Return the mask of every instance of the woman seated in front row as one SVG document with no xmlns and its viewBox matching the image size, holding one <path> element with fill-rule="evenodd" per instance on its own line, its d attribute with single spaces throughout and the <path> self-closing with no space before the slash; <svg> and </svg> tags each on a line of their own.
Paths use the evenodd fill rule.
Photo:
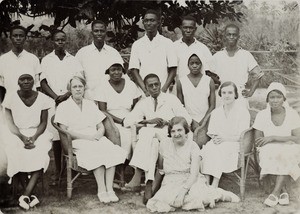
<svg viewBox="0 0 300 214">
<path fill-rule="evenodd" d="M 27 210 L 39 203 L 38 198 L 34 195 L 32 193 L 37 182 L 43 171 L 45 172 L 48 167 L 50 159 L 48 153 L 51 148 L 51 141 L 52 135 L 45 130 L 47 125 L 48 109 L 54 106 L 54 102 L 47 96 L 39 92 L 32 90 L 34 83 L 34 78 L 29 74 L 23 74 L 18 78 L 18 83 L 20 90 L 11 94 L 7 94 L 3 104 L 5 110 L 6 122 L 10 131 L 2 130 L 4 145 L 7 158 L 7 174 L 11 179 L 14 175 L 25 185 L 25 190 L 19 199 L 19 206 Z M 28 182 L 28 172 L 31 176 Z"/>
<path fill-rule="evenodd" d="M 200 161 L 200 150 L 197 144 L 188 137 L 189 128 L 186 120 L 182 117 L 175 117 L 171 119 L 168 127 L 168 131 L 170 138 L 165 138 L 157 134 L 160 143 L 158 167 L 159 175 L 164 175 L 161 186 L 157 193 L 149 200 L 146 206 L 152 212 L 164 212 L 175 211 L 176 208 L 181 208 L 185 210 L 190 210 L 195 209 L 202 210 L 207 206 L 214 207 L 216 201 L 240 202 L 238 196 L 228 191 L 218 188 L 214 188 L 208 185 L 204 176 L 199 173 Z"/>
<path fill-rule="evenodd" d="M 237 86 L 232 82 L 224 82 L 220 87 L 218 94 L 222 99 L 223 103 L 224 104 L 212 111 L 209 122 L 207 135 L 212 139 L 201 149 L 201 154 L 203 158 L 203 162 L 201 172 L 206 175 L 207 180 L 209 184 L 216 188 L 219 184 L 219 181 L 223 173 L 227 173 L 232 172 L 238 169 L 239 143 L 238 141 L 242 132 L 250 127 L 250 115 L 248 110 L 235 101 L 238 97 Z"/>
<path fill-rule="evenodd" d="M 71 93 L 71 97 L 67 100 L 59 105 L 57 108 L 54 122 L 58 123 L 60 127 L 71 135 L 75 155 L 76 153 L 77 161 L 79 166 L 88 170 L 92 170 L 96 180 L 98 188 L 98 192 L 97 196 L 102 203 L 117 202 L 119 199 L 113 190 L 113 181 L 115 173 L 115 166 L 124 163 L 126 156 L 126 151 L 117 145 L 115 145 L 104 136 L 105 130 L 104 126 L 102 122 L 104 120 L 105 116 L 98 108 L 94 102 L 83 98 L 86 85 L 85 80 L 80 77 L 75 76 L 69 81 L 68 89 Z"/>
<path fill-rule="evenodd" d="M 259 152 L 259 164 L 261 168 L 261 178 L 267 175 L 276 175 L 276 180 L 275 185 L 273 190 L 266 200 L 263 202 L 268 206 L 274 206 L 278 204 L 283 205 L 289 205 L 289 196 L 287 191 L 286 184 L 291 176 L 296 181 L 300 176 L 300 127 L 300 118 L 298 113 L 287 104 L 286 99 L 286 88 L 280 83 L 274 82 L 270 84 L 267 90 L 267 95 L 266 99 L 267 103 L 267 108 L 259 112 L 256 117 L 253 127 L 255 130 L 255 142 Z"/>
</svg>

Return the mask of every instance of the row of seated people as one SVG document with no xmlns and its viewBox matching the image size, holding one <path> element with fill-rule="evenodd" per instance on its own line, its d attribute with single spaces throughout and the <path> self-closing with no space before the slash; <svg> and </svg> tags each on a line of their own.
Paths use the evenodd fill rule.
<svg viewBox="0 0 300 214">
<path fill-rule="evenodd" d="M 150 211 L 171 211 L 178 207 L 185 209 L 202 209 L 207 206 L 213 207 L 215 202 L 219 200 L 236 202 L 240 199 L 232 193 L 218 188 L 219 180 L 223 172 L 229 172 L 237 169 L 238 148 L 237 141 L 242 131 L 250 127 L 250 116 L 245 106 L 238 101 L 238 94 L 236 85 L 230 81 L 222 84 L 218 93 L 224 104 L 203 116 L 210 120 L 207 133 L 212 139 L 200 150 L 189 133 L 189 127 L 193 130 L 193 118 L 174 95 L 161 92 L 161 85 L 158 75 L 150 74 L 145 77 L 144 82 L 150 96 L 142 99 L 130 110 L 137 97 L 133 95 L 130 102 L 127 95 L 114 101 L 114 107 L 111 112 L 109 99 L 96 99 L 98 106 L 92 101 L 84 98 L 86 83 L 82 77 L 74 77 L 70 79 L 68 89 L 71 95 L 68 99 L 57 106 L 54 120 L 59 126 L 70 134 L 73 140 L 74 153 L 77 155 L 78 165 L 93 172 L 97 183 L 99 200 L 104 203 L 115 202 L 119 200 L 113 189 L 113 180 L 115 172 L 115 166 L 124 163 L 126 158 L 131 159 L 129 164 L 135 168 L 135 174 L 127 188 L 140 186 L 141 172 L 145 171 L 146 186 L 144 201 Z M 33 90 L 34 80 L 33 76 L 29 74 L 22 74 L 18 80 L 19 89 L 16 93 L 8 94 L 3 103 L 6 116 L 6 123 L 9 129 L 3 137 L 7 159 L 7 175 L 11 178 L 15 175 L 24 176 L 24 172 L 30 172 L 31 176 L 23 194 L 19 199 L 19 205 L 25 209 L 33 208 L 39 202 L 38 198 L 31 194 L 41 173 L 47 169 L 49 164 L 49 157 L 48 153 L 51 148 L 51 136 L 47 129 L 48 109 L 53 108 L 53 100 L 41 93 Z M 281 83 L 272 83 L 267 90 L 267 108 L 259 113 L 254 122 L 256 145 L 259 149 L 261 176 L 269 174 L 277 175 L 275 187 L 264 203 L 269 206 L 280 204 L 285 205 L 289 203 L 289 198 L 286 187 L 287 181 L 290 175 L 295 181 L 300 175 L 299 165 L 300 161 L 299 153 L 300 119 L 298 113 L 287 105 L 286 98 L 286 90 Z M 143 126 L 139 132 L 139 139 L 136 145 L 131 145 L 127 142 L 120 147 L 114 144 L 104 137 L 104 127 L 102 122 L 105 116 L 99 109 L 110 113 L 116 122 L 128 131 L 129 126 L 139 124 Z M 106 72 L 111 76 L 108 81 L 112 89 L 118 92 L 114 87 L 116 80 L 123 82 L 123 92 L 126 87 L 125 83 L 126 79 L 122 78 L 123 68 L 118 62 L 111 65 Z M 201 68 L 201 61 L 197 55 L 191 55 L 189 60 L 190 76 L 199 76 L 198 85 L 203 83 L 206 76 L 199 72 Z M 160 181 L 155 176 L 157 159 L 159 162 L 159 175 L 165 174 L 161 187 L 155 195 L 158 183 L 153 181 Z M 121 117 L 113 112 L 118 112 L 117 104 L 121 108 L 127 109 L 127 114 Z M 121 144 L 127 136 L 121 132 Z M 104 93 L 110 89 L 107 87 L 98 92 Z M 213 97 L 215 93 L 208 93 L 206 103 L 209 97 Z M 174 190 L 173 198 L 168 194 Z M 202 167 L 199 174 L 200 158 Z M 208 83 L 207 88 L 214 90 Z M 195 69 L 191 64 L 198 64 Z M 167 139 L 168 133 L 171 139 Z M 111 91 L 108 95 L 113 96 Z"/>
</svg>

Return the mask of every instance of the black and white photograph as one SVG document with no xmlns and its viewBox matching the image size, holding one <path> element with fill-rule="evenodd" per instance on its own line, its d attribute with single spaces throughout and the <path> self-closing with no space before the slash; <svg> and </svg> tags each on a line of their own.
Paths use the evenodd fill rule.
<svg viewBox="0 0 300 214">
<path fill-rule="evenodd" d="M 52 0 L 0 0 L 0 214 L 20 214 L 24 213 L 41 214 L 102 214 L 179 213 L 243 214 L 264 213 L 300 214 L 300 8 L 300 0 Z"/>
</svg>

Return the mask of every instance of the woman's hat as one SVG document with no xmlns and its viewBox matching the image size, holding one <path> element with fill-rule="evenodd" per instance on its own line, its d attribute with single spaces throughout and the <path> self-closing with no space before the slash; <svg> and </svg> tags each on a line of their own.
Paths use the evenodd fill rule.
<svg viewBox="0 0 300 214">
<path fill-rule="evenodd" d="M 287 93 L 285 87 L 283 86 L 284 85 L 278 82 L 272 82 L 267 89 L 266 96 L 267 98 L 269 94 L 269 93 L 274 90 L 280 91 L 283 95 L 286 99 L 286 95 Z"/>
<path fill-rule="evenodd" d="M 123 73 L 125 73 L 125 69 L 123 64 L 124 64 L 122 57 L 114 56 L 115 57 L 111 57 L 107 63 L 107 68 L 105 72 L 105 74 L 108 74 L 109 72 L 109 68 L 114 65 L 121 65 L 123 70 Z"/>
</svg>

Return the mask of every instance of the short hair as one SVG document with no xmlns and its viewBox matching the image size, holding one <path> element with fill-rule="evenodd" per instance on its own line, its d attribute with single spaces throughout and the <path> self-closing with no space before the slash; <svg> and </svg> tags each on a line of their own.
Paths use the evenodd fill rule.
<svg viewBox="0 0 300 214">
<path fill-rule="evenodd" d="M 160 83 L 160 80 L 158 76 L 155 74 L 151 73 L 147 75 L 146 76 L 144 79 L 144 84 L 146 87 L 146 83 L 148 79 L 153 78 L 157 78 Z"/>
<path fill-rule="evenodd" d="M 18 29 L 22 30 L 25 34 L 25 36 L 27 36 L 28 30 L 24 27 L 20 25 L 15 25 L 11 27 L 10 30 L 10 38 L 11 36 L 13 31 L 17 29 Z"/>
<path fill-rule="evenodd" d="M 83 78 L 79 76 L 73 76 L 70 80 L 67 85 L 67 90 L 70 91 L 71 89 L 71 84 L 74 79 L 78 80 L 79 81 L 83 84 L 84 88 L 86 87 L 86 80 Z"/>
<path fill-rule="evenodd" d="M 181 24 L 184 20 L 193 21 L 195 22 L 195 26 L 197 22 L 195 17 L 194 17 L 190 15 L 185 15 L 187 16 L 183 16 L 181 19 Z"/>
<path fill-rule="evenodd" d="M 282 92 L 282 91 L 274 89 L 275 90 L 270 91 L 267 95 L 266 101 L 268 104 L 269 100 L 269 97 L 270 93 L 274 91 L 275 92 L 282 95 L 284 99 L 285 102 L 286 100 L 286 98 Z"/>
<path fill-rule="evenodd" d="M 157 18 L 160 22 L 161 16 L 161 15 L 159 11 L 152 9 L 148 9 L 145 13 L 143 17 L 146 17 L 144 16 L 148 14 L 152 14 L 156 15 Z"/>
<path fill-rule="evenodd" d="M 189 126 L 186 119 L 185 118 L 180 116 L 175 116 L 177 117 L 173 117 L 170 121 L 168 127 L 168 137 L 171 137 L 171 131 L 174 126 L 174 125 L 181 124 L 183 127 L 185 131 L 185 134 L 188 134 L 190 130 L 189 131 Z"/>
<path fill-rule="evenodd" d="M 123 65 L 119 63 L 116 63 L 112 64 L 107 70 L 106 68 L 105 74 L 109 74 L 109 70 L 112 66 L 116 65 L 120 65 L 122 68 L 122 70 L 123 74 L 127 74 L 126 73 L 125 69 Z"/>
<path fill-rule="evenodd" d="M 54 40 L 55 35 L 59 33 L 63 33 L 66 37 L 66 33 L 62 30 L 57 29 L 53 31 L 51 35 L 51 39 Z"/>
<path fill-rule="evenodd" d="M 106 29 L 107 27 L 107 25 L 104 21 L 100 20 L 95 20 L 91 23 L 91 27 L 92 31 L 93 29 L 96 24 L 101 24 L 105 26 Z"/>
<path fill-rule="evenodd" d="M 238 90 L 236 85 L 234 85 L 236 84 L 230 81 L 225 81 L 227 82 L 222 83 L 218 92 L 218 95 L 221 97 L 222 96 L 221 91 L 222 93 L 222 88 L 229 86 L 233 86 L 235 95 L 235 99 L 237 99 L 239 95 L 238 94 Z"/>
<path fill-rule="evenodd" d="M 227 25 L 226 24 L 224 31 L 225 34 L 227 32 L 225 31 L 229 28 L 233 28 L 237 29 L 239 35 L 240 31 L 239 27 L 235 24 L 231 23 Z"/>
<path fill-rule="evenodd" d="M 197 54 L 193 53 L 188 59 L 188 65 L 190 60 L 193 56 L 196 56 L 200 61 L 202 65 L 202 60 L 201 59 Z"/>
</svg>

